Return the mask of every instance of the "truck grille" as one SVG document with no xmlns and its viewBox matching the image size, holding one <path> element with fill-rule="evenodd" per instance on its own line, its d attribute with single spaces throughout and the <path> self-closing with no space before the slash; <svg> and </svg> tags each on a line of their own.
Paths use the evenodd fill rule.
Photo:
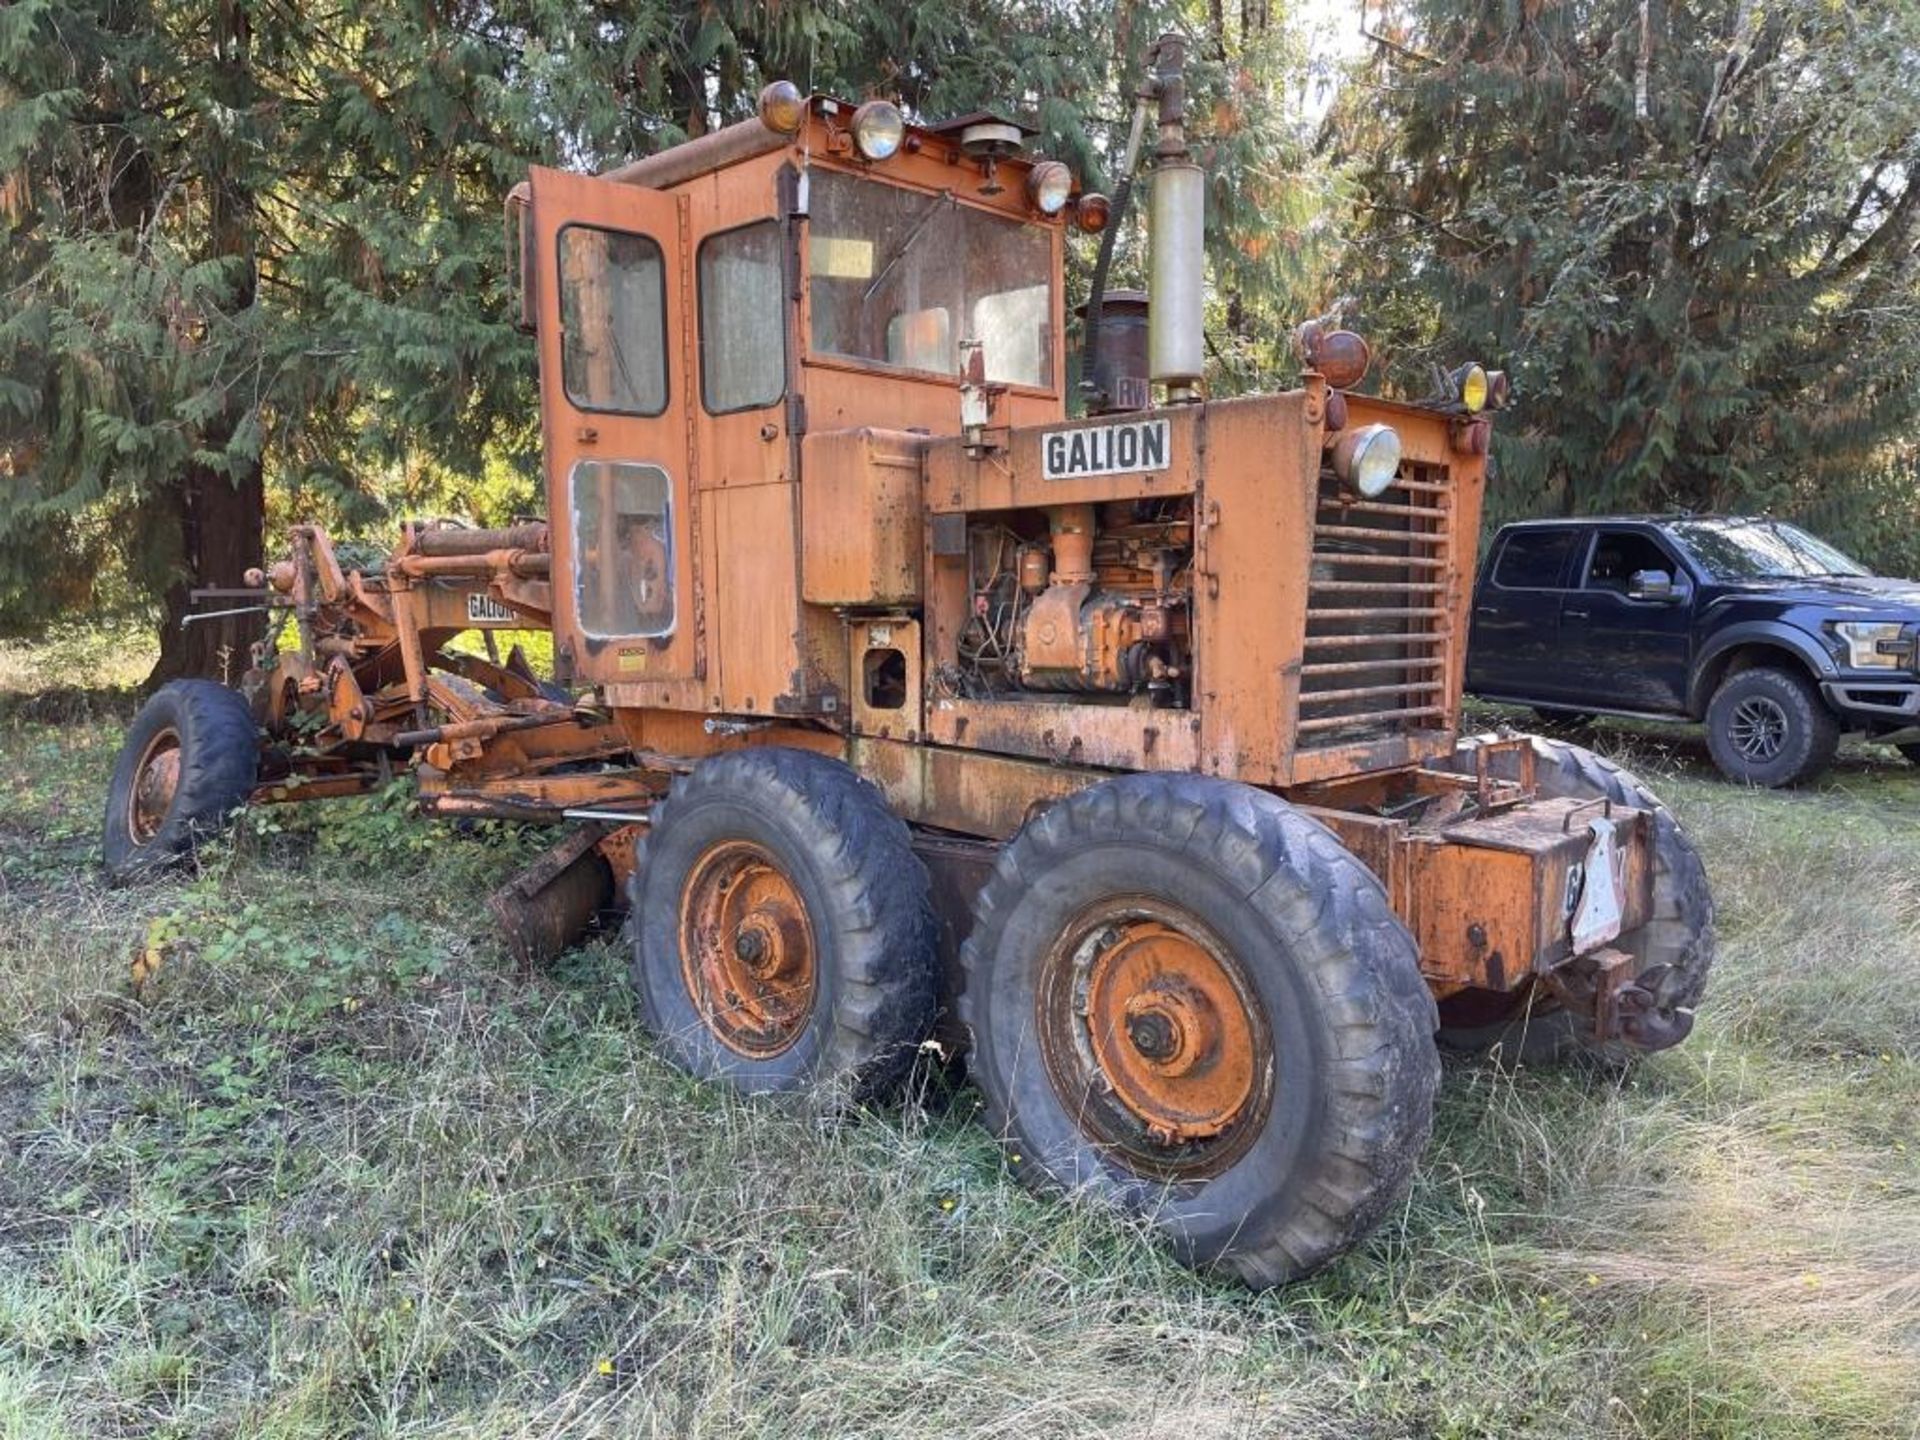
<svg viewBox="0 0 1920 1440">
<path fill-rule="evenodd" d="M 1445 467 L 1404 463 L 1393 486 L 1372 501 L 1355 498 L 1326 467 L 1319 480 L 1297 725 L 1299 749 L 1318 749 L 1443 728 L 1447 722 L 1447 689 L 1453 651 L 1446 596 L 1454 559 L 1452 498 Z"/>
</svg>

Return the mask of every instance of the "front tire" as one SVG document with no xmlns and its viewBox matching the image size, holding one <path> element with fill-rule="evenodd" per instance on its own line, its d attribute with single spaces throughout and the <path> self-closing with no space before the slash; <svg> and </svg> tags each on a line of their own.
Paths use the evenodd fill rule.
<svg viewBox="0 0 1920 1440">
<path fill-rule="evenodd" d="M 255 784 L 259 765 L 259 737 L 247 701 L 235 691 L 211 681 L 191 679 L 172 681 L 155 692 L 136 715 L 124 742 L 108 787 L 102 838 L 103 864 L 110 879 L 124 882 L 153 876 L 187 859 L 201 843 L 223 830 L 234 811 L 244 805 Z"/>
<path fill-rule="evenodd" d="M 1428 1139 L 1439 1072 L 1433 1002 L 1419 973 L 1416 946 L 1374 877 L 1330 832 L 1265 791 L 1199 776 L 1139 774 L 1102 783 L 1056 803 L 1005 847 L 976 902 L 974 927 L 963 948 L 960 1014 L 972 1033 L 971 1073 L 1023 1181 L 1086 1195 L 1115 1210 L 1148 1217 L 1186 1264 L 1220 1269 L 1257 1288 L 1299 1279 L 1363 1238 L 1403 1190 Z"/>
<path fill-rule="evenodd" d="M 1818 776 L 1832 763 L 1839 744 L 1839 725 L 1812 685 L 1800 675 L 1775 667 L 1755 667 L 1729 676 L 1714 693 L 1706 718 L 1709 749 L 1716 766 L 1732 781 L 1767 788 L 1790 786 Z"/>
<path fill-rule="evenodd" d="M 631 882 L 631 976 L 644 1018 L 674 1063 L 702 1078 L 721 1079 L 748 1093 L 844 1087 L 857 1099 L 878 1096 L 899 1081 L 931 1027 L 936 1002 L 935 927 L 927 870 L 912 850 L 908 830 L 873 786 L 836 759 L 782 747 L 758 747 L 705 759 L 657 806 Z"/>
<path fill-rule="evenodd" d="M 1535 783 L 1546 798 L 1600 799 L 1651 812 L 1653 819 L 1653 910 L 1649 922 L 1615 942 L 1637 959 L 1636 979 L 1656 996 L 1656 1014 L 1683 1035 L 1706 985 L 1716 949 L 1713 902 L 1703 861 L 1671 811 L 1633 774 L 1583 747 L 1533 735 Z M 1508 1064 L 1543 1064 L 1583 1054 L 1609 1061 L 1623 1061 L 1629 1053 L 1624 1046 L 1596 1044 L 1578 1018 L 1557 1007 L 1543 991 L 1528 990 L 1513 996 L 1470 990 L 1441 1003 L 1440 1043 L 1447 1049 L 1465 1053 L 1494 1052 Z M 1499 737 L 1484 735 L 1462 739 L 1447 768 L 1459 773 L 1473 773 L 1477 748 Z M 1519 756 L 1496 755 L 1493 774 L 1508 781 L 1519 779 Z"/>
</svg>

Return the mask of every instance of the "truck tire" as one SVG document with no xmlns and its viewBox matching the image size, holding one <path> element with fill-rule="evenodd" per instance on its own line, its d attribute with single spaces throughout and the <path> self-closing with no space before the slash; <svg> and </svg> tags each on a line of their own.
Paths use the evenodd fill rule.
<svg viewBox="0 0 1920 1440">
<path fill-rule="evenodd" d="M 1054 804 L 1005 847 L 976 901 L 958 1010 L 973 1038 L 969 1069 L 1019 1177 L 1036 1188 L 1067 1191 L 1148 1221 L 1188 1265 L 1225 1272 L 1256 1288 L 1289 1282 L 1315 1271 L 1367 1234 L 1403 1190 L 1429 1137 L 1439 1071 L 1434 1004 L 1419 972 L 1416 946 L 1373 875 L 1326 830 L 1273 795 L 1239 784 L 1189 775 L 1139 774 L 1104 782 Z"/>
<path fill-rule="evenodd" d="M 1650 922 L 1616 942 L 1640 962 L 1636 978 L 1655 994 L 1660 1014 L 1688 1018 L 1703 993 L 1716 949 L 1713 903 L 1703 861 L 1669 809 L 1632 773 L 1582 747 L 1533 735 L 1536 785 L 1543 797 L 1583 799 L 1605 798 L 1653 813 L 1653 912 Z M 1440 1044 L 1461 1053 L 1494 1052 L 1507 1065 L 1543 1064 L 1582 1054 L 1616 1064 L 1633 1053 L 1623 1044 L 1598 1045 L 1586 1033 L 1576 1017 L 1558 1008 L 1545 992 L 1529 990 L 1513 996 L 1473 990 L 1441 1002 Z M 1445 769 L 1473 774 L 1476 748 L 1499 737 L 1487 735 L 1463 738 Z M 1499 778 L 1518 779 L 1518 756 L 1499 756 L 1492 769 Z"/>
<path fill-rule="evenodd" d="M 154 693 L 137 713 L 124 741 L 108 787 L 102 838 L 103 864 L 109 878 L 123 882 L 155 875 L 188 857 L 200 843 L 224 829 L 232 813 L 244 805 L 255 784 L 259 762 L 259 737 L 249 706 L 240 694 L 212 681 L 191 679 L 170 682 Z"/>
<path fill-rule="evenodd" d="M 1738 672 L 1721 683 L 1709 705 L 1706 720 L 1709 749 L 1716 766 L 1733 781 L 1765 788 L 1787 787 L 1815 777 L 1829 767 L 1839 746 L 1840 726 L 1813 686 L 1800 675 L 1781 668 L 1757 667 Z"/>
<path fill-rule="evenodd" d="M 853 1099 L 873 1098 L 901 1079 L 932 1024 L 936 1003 L 936 931 L 927 871 L 912 850 L 908 831 L 875 787 L 836 759 L 783 747 L 758 747 L 708 758 L 682 779 L 655 809 L 630 886 L 631 976 L 645 1020 L 673 1062 L 700 1077 L 724 1080 L 749 1094 L 842 1087 Z"/>
</svg>

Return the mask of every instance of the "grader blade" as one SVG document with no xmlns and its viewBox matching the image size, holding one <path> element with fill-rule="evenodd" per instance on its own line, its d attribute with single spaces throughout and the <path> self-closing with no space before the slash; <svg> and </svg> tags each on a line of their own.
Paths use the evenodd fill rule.
<svg viewBox="0 0 1920 1440">
<path fill-rule="evenodd" d="M 610 827 L 590 823 L 573 830 L 489 897 L 487 905 L 508 948 L 522 966 L 529 968 L 556 958 L 584 933 L 599 912 L 612 907 L 614 900 L 613 870 L 597 846 Z"/>
</svg>

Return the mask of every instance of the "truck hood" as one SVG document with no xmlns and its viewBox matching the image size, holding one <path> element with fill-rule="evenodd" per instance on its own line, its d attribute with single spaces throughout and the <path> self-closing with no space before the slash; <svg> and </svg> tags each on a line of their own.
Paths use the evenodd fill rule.
<svg viewBox="0 0 1920 1440">
<path fill-rule="evenodd" d="M 1830 606 L 1840 611 L 1857 610 L 1883 616 L 1889 612 L 1908 612 L 1909 617 L 1920 621 L 1920 581 L 1894 577 L 1866 576 L 1829 576 L 1798 579 L 1761 580 L 1726 583 L 1723 588 L 1729 594 L 1761 596 L 1787 603 Z"/>
</svg>

